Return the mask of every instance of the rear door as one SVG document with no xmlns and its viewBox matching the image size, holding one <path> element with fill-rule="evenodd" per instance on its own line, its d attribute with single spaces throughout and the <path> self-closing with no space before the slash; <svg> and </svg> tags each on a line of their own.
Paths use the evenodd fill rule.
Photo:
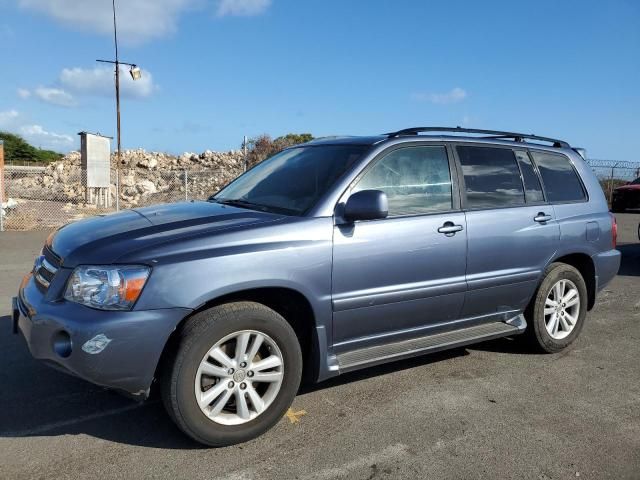
<svg viewBox="0 0 640 480">
<path fill-rule="evenodd" d="M 375 159 L 344 196 L 344 202 L 352 192 L 367 189 L 377 189 L 386 192 L 389 202 L 389 218 L 335 226 L 332 289 L 334 316 L 334 346 L 337 352 L 358 348 L 363 346 L 427 334 L 432 329 L 444 328 L 459 317 L 466 289 L 465 274 L 467 239 L 464 213 L 460 210 L 459 195 L 455 179 L 455 166 L 445 145 L 417 145 L 392 148 Z"/>
<path fill-rule="evenodd" d="M 455 148 L 463 179 L 463 205 L 466 213 L 468 244 L 467 271 L 466 275 L 468 290 L 462 317 L 486 316 L 490 318 L 508 319 L 524 309 L 533 294 L 545 267 L 558 249 L 560 230 L 551 205 L 546 202 L 537 172 L 526 150 L 471 144 L 458 144 Z"/>
</svg>

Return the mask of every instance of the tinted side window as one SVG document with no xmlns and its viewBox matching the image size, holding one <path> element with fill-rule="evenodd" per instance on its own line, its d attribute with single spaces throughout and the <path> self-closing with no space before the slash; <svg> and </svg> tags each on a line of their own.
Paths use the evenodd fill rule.
<svg viewBox="0 0 640 480">
<path fill-rule="evenodd" d="M 497 208 L 524 204 L 525 199 L 523 186 L 513 150 L 502 148 L 481 147 L 469 146 L 458 146 L 457 151 L 462 167 L 465 181 L 467 204 L 468 208 Z"/>
<path fill-rule="evenodd" d="M 547 197 L 550 202 L 567 202 L 584 200 L 586 196 L 579 178 L 567 156 L 543 152 L 532 152 L 533 159 L 537 165 L 541 175 Z"/>
<path fill-rule="evenodd" d="M 388 197 L 389 205 L 389 216 L 414 215 L 448 210 L 452 209 L 452 186 L 448 159 L 445 147 L 435 146 L 401 148 L 393 151 L 387 155 L 365 174 L 354 189 L 354 191 L 373 189 L 384 191 Z"/>
<path fill-rule="evenodd" d="M 519 164 L 525 188 L 526 203 L 536 203 L 543 202 L 544 198 L 539 178 L 533 167 L 530 159 L 526 152 L 520 151 L 516 151 L 515 154 Z"/>
</svg>

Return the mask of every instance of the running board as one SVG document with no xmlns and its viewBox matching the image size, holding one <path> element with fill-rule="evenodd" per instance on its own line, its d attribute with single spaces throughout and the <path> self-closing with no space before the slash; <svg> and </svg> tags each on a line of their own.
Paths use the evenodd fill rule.
<svg viewBox="0 0 640 480">
<path fill-rule="evenodd" d="M 434 352 L 488 340 L 522 333 L 526 328 L 526 322 L 522 314 L 506 322 L 497 322 L 478 325 L 462 329 L 436 334 L 375 346 L 350 351 L 337 355 L 340 373 L 364 367 L 427 353 Z"/>
</svg>

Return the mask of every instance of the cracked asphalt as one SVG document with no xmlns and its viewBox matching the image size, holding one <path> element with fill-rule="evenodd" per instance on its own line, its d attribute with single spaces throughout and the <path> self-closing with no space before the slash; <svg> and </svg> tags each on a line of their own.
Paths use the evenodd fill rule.
<svg viewBox="0 0 640 480">
<path fill-rule="evenodd" d="M 499 478 L 548 479 L 640 479 L 640 245 L 637 232 L 640 214 L 619 214 L 619 247 L 624 256 L 620 274 L 604 289 L 577 342 L 566 352 L 546 356 L 524 350 L 518 342 L 504 339 L 353 373 L 299 392 L 290 414 L 264 436 L 246 444 L 222 449 L 204 449 L 183 436 L 167 417 L 158 401 L 139 405 L 113 393 L 51 369 L 31 359 L 23 339 L 10 333 L 10 298 L 44 242 L 47 232 L 0 232 L 0 478 L 165 478 L 258 480 L 299 478 L 310 479 L 450 479 Z"/>
</svg>

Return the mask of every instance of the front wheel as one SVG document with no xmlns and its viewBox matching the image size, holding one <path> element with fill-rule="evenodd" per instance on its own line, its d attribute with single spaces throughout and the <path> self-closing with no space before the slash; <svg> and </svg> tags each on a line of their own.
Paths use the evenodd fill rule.
<svg viewBox="0 0 640 480">
<path fill-rule="evenodd" d="M 212 446 L 226 446 L 246 441 L 261 435 L 281 419 L 296 395 L 300 382 L 302 367 L 302 358 L 297 336 L 289 324 L 279 314 L 263 305 L 251 302 L 238 302 L 218 306 L 194 315 L 179 333 L 178 345 L 168 362 L 163 377 L 162 395 L 165 408 L 181 430 L 200 443 Z"/>
<path fill-rule="evenodd" d="M 554 263 L 547 268 L 545 277 L 539 287 L 535 297 L 527 310 L 526 315 L 529 324 L 526 334 L 533 345 L 548 353 L 555 353 L 565 348 L 575 340 L 583 327 L 584 321 L 586 316 L 588 296 L 585 282 L 579 271 L 570 265 L 562 263 Z"/>
</svg>

